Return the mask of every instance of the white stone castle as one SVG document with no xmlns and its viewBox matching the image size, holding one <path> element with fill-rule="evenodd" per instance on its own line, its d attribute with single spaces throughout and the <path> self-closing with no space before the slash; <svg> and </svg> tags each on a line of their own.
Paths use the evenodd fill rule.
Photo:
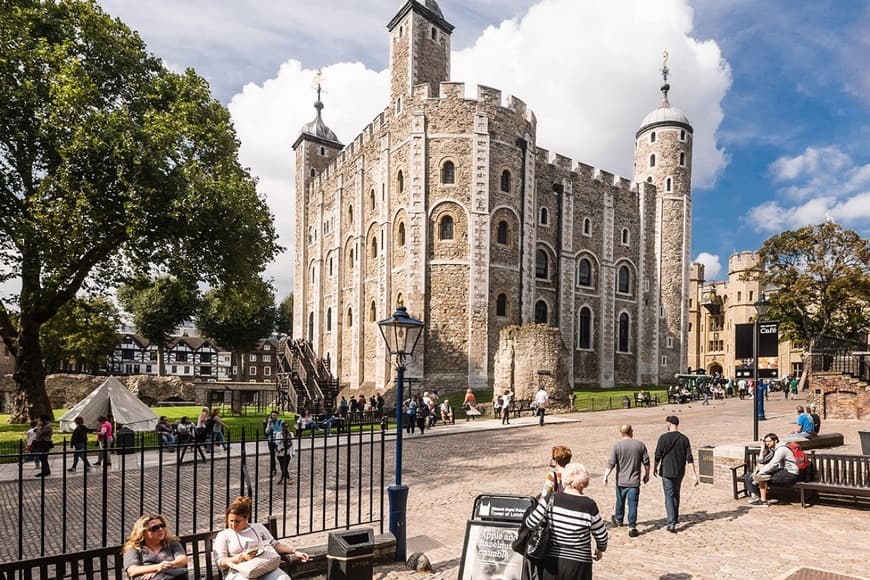
<svg viewBox="0 0 870 580">
<path fill-rule="evenodd" d="M 686 360 L 691 222 L 691 177 L 693 130 L 684 114 L 669 105 L 666 63 L 661 105 L 644 118 L 635 136 L 634 179 L 629 181 L 538 147 L 535 116 L 523 102 L 489 87 L 478 86 L 476 99 L 466 99 L 464 84 L 450 82 L 451 26 L 435 0 L 408 0 L 388 24 L 390 48 L 390 103 L 346 146 L 322 121 L 319 88 L 315 120 L 305 125 L 293 145 L 296 166 L 295 327 L 330 364 L 342 385 L 352 388 L 382 388 L 392 381 L 392 370 L 376 322 L 390 316 L 398 304 L 427 325 L 407 372 L 442 390 L 491 387 L 500 331 L 507 326 L 539 323 L 558 327 L 569 358 L 566 363 L 569 384 L 607 386 L 670 383 Z"/>
</svg>

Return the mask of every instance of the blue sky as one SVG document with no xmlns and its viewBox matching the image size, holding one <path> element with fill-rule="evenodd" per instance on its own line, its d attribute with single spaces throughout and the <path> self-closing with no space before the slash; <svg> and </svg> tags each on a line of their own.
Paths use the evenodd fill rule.
<svg viewBox="0 0 870 580">
<path fill-rule="evenodd" d="M 870 233 L 870 72 L 870 3 L 860 1 L 736 0 L 438 0 L 446 19 L 454 24 L 452 80 L 468 82 L 467 95 L 475 95 L 474 83 L 490 85 L 525 100 L 538 116 L 538 145 L 630 178 L 634 132 L 643 116 L 658 105 L 662 49 L 671 52 L 671 105 L 684 110 L 695 128 L 693 256 L 707 264 L 709 278 L 723 277 L 730 253 L 755 248 L 778 231 L 832 218 L 866 236 Z M 312 71 L 324 68 L 324 120 L 347 143 L 386 106 L 388 46 L 385 25 L 404 2 L 397 0 L 264 1 L 206 0 L 99 0 L 103 8 L 139 32 L 152 50 L 174 69 L 193 67 L 210 81 L 215 96 L 230 107 L 242 143 L 241 158 L 251 168 L 274 213 L 283 246 L 292 244 L 292 144 L 301 125 L 313 117 Z M 281 297 L 291 290 L 292 266 L 287 253 L 268 269 Z"/>
</svg>

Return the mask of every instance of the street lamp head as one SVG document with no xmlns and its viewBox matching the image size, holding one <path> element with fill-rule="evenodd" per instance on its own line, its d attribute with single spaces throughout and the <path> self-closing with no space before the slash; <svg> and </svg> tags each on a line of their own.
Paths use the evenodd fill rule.
<svg viewBox="0 0 870 580">
<path fill-rule="evenodd" d="M 412 355 L 421 335 L 424 324 L 422 321 L 411 318 L 407 313 L 406 308 L 400 305 L 392 316 L 377 323 L 390 355 L 397 355 L 401 357 Z"/>
<path fill-rule="evenodd" d="M 762 292 L 759 297 L 759 298 L 753 305 L 758 315 L 758 320 L 763 320 L 765 317 L 770 307 L 770 302 L 766 298 L 764 292 Z"/>
</svg>

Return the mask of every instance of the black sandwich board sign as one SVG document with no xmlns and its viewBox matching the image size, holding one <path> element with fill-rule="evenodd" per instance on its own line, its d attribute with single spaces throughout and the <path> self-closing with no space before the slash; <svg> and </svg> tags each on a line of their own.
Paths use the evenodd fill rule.
<svg viewBox="0 0 870 580">
<path fill-rule="evenodd" d="M 511 545 L 516 538 L 524 515 L 528 508 L 535 505 L 537 501 L 534 497 L 491 494 L 484 494 L 475 498 L 472 517 L 467 524 L 458 580 L 522 580 L 523 556 L 513 551 Z"/>
</svg>

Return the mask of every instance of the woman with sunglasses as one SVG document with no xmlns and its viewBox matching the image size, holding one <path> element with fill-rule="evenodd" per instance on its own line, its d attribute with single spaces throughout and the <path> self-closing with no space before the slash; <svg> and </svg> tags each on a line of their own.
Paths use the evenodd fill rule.
<svg viewBox="0 0 870 580">
<path fill-rule="evenodd" d="M 124 558 L 123 566 L 127 574 L 131 579 L 143 580 L 188 579 L 187 556 L 177 537 L 170 532 L 166 518 L 161 515 L 150 515 L 146 514 L 137 519 L 128 540 L 122 549 Z"/>
</svg>

